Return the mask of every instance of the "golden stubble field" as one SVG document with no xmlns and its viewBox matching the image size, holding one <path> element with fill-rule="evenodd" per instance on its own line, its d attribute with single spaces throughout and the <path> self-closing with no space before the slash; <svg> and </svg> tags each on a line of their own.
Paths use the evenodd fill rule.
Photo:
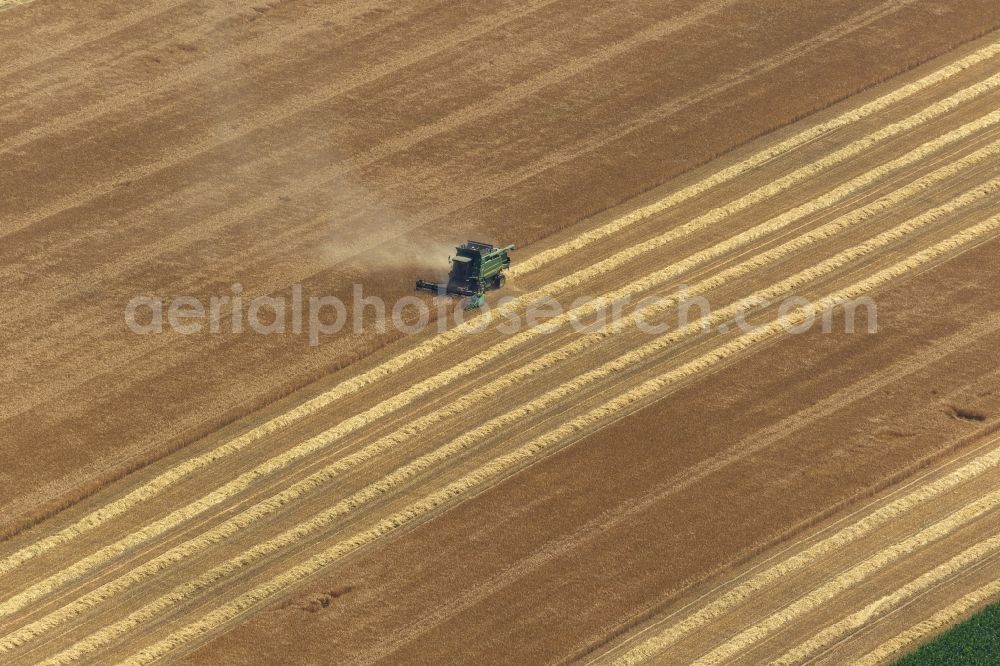
<svg viewBox="0 0 1000 666">
<path fill-rule="evenodd" d="M 251 8 L 224 2 L 163 2 L 132 9 L 98 3 L 80 9 L 38 0 L 0 14 L 0 142 L 5 373 L 0 429 L 5 454 L 0 651 L 15 661 L 180 657 L 198 660 L 518 660 L 675 658 L 754 662 L 758 641 L 794 650 L 867 599 L 827 604 L 839 586 L 816 593 L 814 606 L 771 619 L 732 612 L 732 629 L 677 632 L 675 616 L 768 557 L 798 545 L 923 471 L 952 464 L 993 427 L 997 286 L 987 266 L 996 254 L 1000 79 L 995 6 L 922 1 L 799 3 L 754 2 L 417 4 L 273 2 Z M 705 320 L 652 339 L 631 326 L 577 335 L 550 324 L 517 334 L 341 335 L 314 347 L 295 335 L 136 335 L 123 326 L 123 305 L 136 294 L 211 296 L 240 283 L 246 294 L 287 295 L 295 282 L 316 293 L 348 294 L 353 282 L 389 299 L 409 293 L 413 277 L 432 271 L 441 247 L 469 236 L 519 243 L 507 312 L 517 312 L 538 295 L 668 296 L 682 283 L 719 305 Z M 808 577 L 772 598 L 792 599 L 821 574 L 903 543 L 875 572 L 912 555 L 928 571 L 955 552 L 919 549 L 992 514 L 993 505 L 978 479 L 952 518 L 913 512 L 911 532 L 875 532 L 848 551 L 817 550 Z M 872 335 L 783 335 L 810 312 L 762 307 L 753 333 L 699 329 L 729 323 L 747 295 L 775 300 L 793 294 L 835 306 L 850 298 L 878 294 L 882 330 Z M 984 541 L 970 557 L 978 562 L 992 553 Z"/>
</svg>

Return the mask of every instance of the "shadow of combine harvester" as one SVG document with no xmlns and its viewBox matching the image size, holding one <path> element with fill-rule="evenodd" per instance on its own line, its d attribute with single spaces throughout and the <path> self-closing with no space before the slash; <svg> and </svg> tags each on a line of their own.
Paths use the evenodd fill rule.
<svg viewBox="0 0 1000 666">
<path fill-rule="evenodd" d="M 464 297 L 466 301 L 463 307 L 467 310 L 478 308 L 485 303 L 485 291 L 499 289 L 504 285 L 506 279 L 504 272 L 511 264 L 508 253 L 516 248 L 514 244 L 499 248 L 490 244 L 470 240 L 456 248 L 457 256 L 449 258 L 451 266 L 448 282 L 443 284 L 417 280 L 416 289 L 431 291 L 436 294 Z"/>
</svg>

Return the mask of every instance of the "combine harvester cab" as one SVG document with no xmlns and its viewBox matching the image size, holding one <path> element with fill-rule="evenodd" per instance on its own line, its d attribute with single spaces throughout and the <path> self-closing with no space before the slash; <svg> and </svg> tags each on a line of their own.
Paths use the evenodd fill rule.
<svg viewBox="0 0 1000 666">
<path fill-rule="evenodd" d="M 416 281 L 416 288 L 431 291 L 437 294 L 463 297 L 467 299 L 464 309 L 468 310 L 478 308 L 485 303 L 485 291 L 501 288 L 505 282 L 504 272 L 511 264 L 508 253 L 516 248 L 513 244 L 499 249 L 490 244 L 470 240 L 456 248 L 457 256 L 450 258 L 451 268 L 448 282 L 444 284 L 433 283 L 422 280 Z"/>
</svg>

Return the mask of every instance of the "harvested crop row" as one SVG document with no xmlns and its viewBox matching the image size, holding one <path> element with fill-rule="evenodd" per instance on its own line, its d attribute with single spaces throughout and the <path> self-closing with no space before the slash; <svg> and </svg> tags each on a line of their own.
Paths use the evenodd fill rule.
<svg viewBox="0 0 1000 666">
<path fill-rule="evenodd" d="M 318 472 L 248 512 L 240 524 L 250 524 L 348 470 L 404 443 L 435 423 L 460 414 L 482 401 L 502 393 L 526 379 L 565 360 L 575 357 L 590 347 L 658 312 L 675 306 L 681 298 L 676 296 L 628 317 L 618 325 L 589 333 L 515 370 L 508 375 L 426 415 Z M 0 604 L 0 617 L 12 614 L 122 553 L 158 536 L 244 490 L 264 476 L 275 473 L 298 459 L 321 449 L 355 428 L 345 422 L 263 463 L 196 501 L 133 533 L 56 573 Z M 704 293 L 757 270 L 813 243 L 825 240 L 879 214 L 972 166 L 1000 155 L 1000 142 L 995 142 L 857 210 L 843 215 L 820 227 L 690 287 L 687 294 Z M 941 215 L 979 200 L 1000 188 L 999 181 L 981 186 L 960 197 L 944 209 L 931 211 L 907 223 L 899 233 L 885 236 L 888 243 L 936 219 Z M 727 241 L 722 246 L 738 241 L 736 248 L 764 234 L 760 227 L 782 228 L 803 214 L 799 209 L 793 209 L 782 216 Z M 660 274 L 673 275 L 672 271 L 688 269 L 684 261 L 674 266 L 632 283 L 610 295 L 609 299 L 637 292 L 634 288 L 646 289 L 657 283 L 650 280 Z M 505 341 L 470 359 L 464 371 L 488 363 L 507 352 Z M 527 332 L 550 331 L 578 316 L 592 304 L 588 303 Z M 455 371 L 439 374 L 437 383 L 421 392 L 448 385 Z M 977 121 L 955 131 L 958 136 L 965 137 L 981 124 Z M 852 255 L 844 255 L 839 261 L 823 267 L 828 271 L 852 259 Z M 224 532 L 212 540 L 200 541 L 202 549 L 229 535 Z M 863 183 L 871 173 L 883 173 L 893 162 L 862 175 Z M 59 613 L 66 619 L 76 612 L 64 607 Z M 715 247 L 703 252 L 706 260 L 716 255 Z M 924 154 L 921 147 L 909 154 L 915 160 Z M 657 353 L 663 345 L 653 345 L 644 354 Z M 718 320 L 731 315 L 731 308 L 720 312 Z M 948 139 L 947 135 L 925 145 L 936 145 Z M 697 325 L 685 329 L 688 334 L 701 330 Z M 685 261 L 702 263 L 697 254 Z M 677 334 L 672 334 L 670 344 L 679 340 Z M 364 419 L 378 416 L 367 412 Z M 598 372 L 593 379 L 607 376 Z"/>
<path fill-rule="evenodd" d="M 891 657 L 917 642 L 925 639 L 933 633 L 953 624 L 969 612 L 997 598 L 1000 594 L 1000 581 L 994 581 L 970 593 L 923 621 L 904 631 L 866 655 L 854 662 L 855 666 L 876 666 L 884 663 Z"/>
<path fill-rule="evenodd" d="M 473 320 L 422 343 L 383 364 L 343 382 L 332 389 L 204 454 L 180 463 L 121 498 L 103 506 L 67 528 L 25 547 L 0 561 L 0 575 L 6 574 L 27 561 L 103 524 L 156 495 L 198 470 L 248 447 L 260 439 L 322 409 L 328 405 L 425 358 L 498 317 L 509 315 L 543 295 L 571 287 L 632 262 L 637 255 L 719 222 L 728 215 L 753 205 L 852 156 L 862 153 L 874 143 L 915 127 L 995 88 L 1000 84 L 1000 74 L 930 106 L 922 112 L 885 128 L 815 163 L 806 166 L 774 184 L 750 194 L 731 206 L 715 210 L 642 246 L 621 252 L 599 263 L 557 281 L 544 288 L 524 295 L 484 315 L 486 322 Z M 900 97 L 885 96 L 829 123 L 847 124 L 876 112 L 892 102 L 912 94 L 999 52 L 1000 43 L 983 49 L 963 60 L 905 87 L 907 94 Z M 723 171 L 725 177 L 709 176 L 705 190 L 732 178 L 775 156 L 774 150 L 767 150 L 747 160 L 745 168 L 737 172 L 733 166 Z M 796 136 L 809 136 L 798 143 L 783 142 L 789 150 L 814 137 L 810 129 Z M 681 200 L 672 195 L 663 200 L 675 205 Z M 579 248 L 579 239 L 565 244 Z M 695 196 L 692 189 L 685 197 Z M 554 260 L 558 255 L 552 255 L 546 261 Z"/>
<path fill-rule="evenodd" d="M 930 570 L 890 594 L 882 597 L 842 620 L 826 628 L 807 641 L 787 652 L 772 663 L 776 666 L 789 666 L 802 662 L 809 656 L 840 639 L 850 632 L 860 628 L 881 617 L 906 601 L 942 582 L 982 560 L 1000 551 L 1000 536 L 994 536 L 973 545 L 954 557 Z"/>
<path fill-rule="evenodd" d="M 650 380 L 507 454 L 495 459 L 360 533 L 331 547 L 181 629 L 134 656 L 130 663 L 148 663 L 230 620 L 353 551 L 376 540 L 459 496 L 518 467 L 572 436 L 687 378 L 698 375 L 719 362 L 775 336 L 819 312 L 866 293 L 923 265 L 952 253 L 1000 228 L 999 214 L 970 227 L 863 280 L 776 320 L 717 348 L 682 366 Z M 218 566 L 134 612 L 124 619 L 88 636 L 54 658 L 57 663 L 75 660 L 147 622 L 168 608 L 189 598 L 269 552 L 297 542 L 314 529 L 310 523 L 331 521 L 351 509 L 358 498 L 349 498 L 309 521 Z M 418 473 L 426 463 L 419 459 L 392 474 L 398 478 L 408 478 Z M 361 491 L 365 494 L 382 494 L 381 486 L 388 478 Z"/>
<path fill-rule="evenodd" d="M 881 550 L 860 563 L 848 569 L 757 624 L 741 632 L 696 661 L 697 666 L 708 666 L 722 663 L 751 647 L 798 617 L 818 607 L 847 590 L 862 583 L 868 578 L 902 557 L 946 536 L 1000 505 L 1000 491 L 995 491 L 965 505 L 945 518 L 899 542 Z"/>
</svg>

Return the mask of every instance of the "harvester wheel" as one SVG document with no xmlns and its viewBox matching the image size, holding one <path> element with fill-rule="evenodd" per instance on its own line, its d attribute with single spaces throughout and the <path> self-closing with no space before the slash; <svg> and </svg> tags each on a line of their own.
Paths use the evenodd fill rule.
<svg viewBox="0 0 1000 666">
<path fill-rule="evenodd" d="M 499 273 L 494 277 L 493 284 L 493 289 L 499 289 L 503 287 L 505 283 L 506 279 L 505 275 L 503 273 Z"/>
</svg>

